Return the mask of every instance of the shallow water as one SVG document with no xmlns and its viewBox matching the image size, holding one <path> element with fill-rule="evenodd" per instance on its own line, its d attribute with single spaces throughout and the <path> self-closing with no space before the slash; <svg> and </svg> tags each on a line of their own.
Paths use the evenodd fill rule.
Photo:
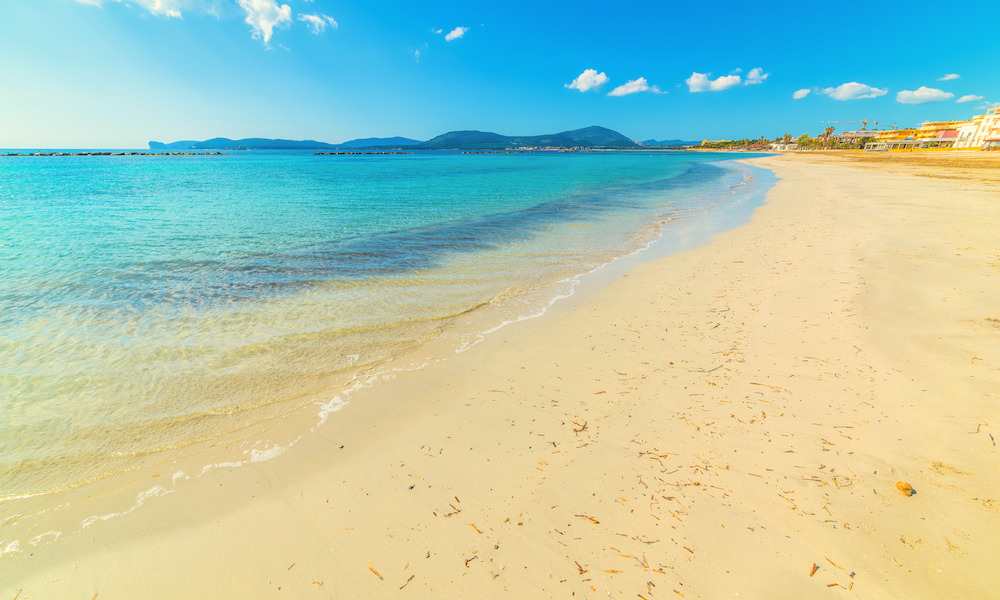
<svg viewBox="0 0 1000 600">
<path fill-rule="evenodd" d="M 218 436 L 246 426 L 262 408 L 285 410 L 332 398 L 339 390 L 377 374 L 383 364 L 433 341 L 461 349 L 500 323 L 538 313 L 556 297 L 571 294 L 576 277 L 645 246 L 688 216 L 744 212 L 755 189 L 746 171 L 717 163 L 723 156 L 657 152 L 617 152 L 480 155 L 441 153 L 383 156 L 319 156 L 298 152 L 239 152 L 228 156 L 0 158 L 0 500 L 63 489 L 128 468 L 137 456 Z"/>
</svg>

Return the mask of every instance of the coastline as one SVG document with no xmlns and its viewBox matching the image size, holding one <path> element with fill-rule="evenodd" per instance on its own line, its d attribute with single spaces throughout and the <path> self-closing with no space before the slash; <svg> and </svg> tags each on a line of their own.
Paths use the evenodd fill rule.
<svg viewBox="0 0 1000 600">
<path fill-rule="evenodd" d="M 751 159 L 782 177 L 748 225 L 719 235 L 707 246 L 643 264 L 581 302 L 497 331 L 474 349 L 367 390 L 284 457 L 238 469 L 215 468 L 178 495 L 165 484 L 186 465 L 154 465 L 148 489 L 161 496 L 132 513 L 34 560 L 16 555 L 12 570 L 0 561 L 1 595 L 133 597 L 384 597 L 394 593 L 419 596 L 640 597 L 802 596 L 826 593 L 867 597 L 986 597 L 998 582 L 990 561 L 1000 550 L 992 532 L 1000 527 L 1000 485 L 995 474 L 1000 354 L 1000 292 L 994 282 L 1000 225 L 986 180 L 918 177 L 892 165 L 860 169 L 840 158 L 810 155 Z M 290 415 L 282 427 L 308 427 L 303 415 Z M 905 498 L 894 485 L 907 480 L 918 493 Z M 28 578 L 10 577 L 20 563 L 31 569 Z"/>
</svg>

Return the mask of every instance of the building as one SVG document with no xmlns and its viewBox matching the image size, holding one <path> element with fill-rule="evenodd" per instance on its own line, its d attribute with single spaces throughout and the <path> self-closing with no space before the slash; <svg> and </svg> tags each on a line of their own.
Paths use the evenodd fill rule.
<svg viewBox="0 0 1000 600">
<path fill-rule="evenodd" d="M 977 115 L 965 125 L 959 128 L 959 132 L 953 147 L 956 148 L 973 148 L 976 135 L 984 119 L 985 115 Z"/>
<path fill-rule="evenodd" d="M 879 132 L 875 130 L 860 130 L 856 131 L 846 131 L 832 136 L 833 139 L 842 144 L 856 144 L 868 140 L 874 139 Z"/>
<path fill-rule="evenodd" d="M 938 122 L 926 122 L 915 132 L 914 137 L 921 148 L 950 148 L 954 146 L 959 136 L 960 131 L 963 127 L 967 127 L 973 123 L 972 121 L 940 121 Z"/>
<path fill-rule="evenodd" d="M 988 110 L 982 119 L 973 138 L 972 147 L 979 147 L 985 150 L 1000 150 L 1000 107 L 995 107 Z"/>
<path fill-rule="evenodd" d="M 870 151 L 903 150 L 916 148 L 920 145 L 915 138 L 917 129 L 894 129 L 896 130 L 877 131 L 873 141 L 866 143 L 865 150 Z"/>
</svg>

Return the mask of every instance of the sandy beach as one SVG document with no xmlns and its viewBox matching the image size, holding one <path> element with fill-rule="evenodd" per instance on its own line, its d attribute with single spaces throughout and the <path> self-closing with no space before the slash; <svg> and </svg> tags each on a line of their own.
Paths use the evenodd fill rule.
<svg viewBox="0 0 1000 600">
<path fill-rule="evenodd" d="M 879 155 L 816 153 L 750 159 L 781 178 L 749 224 L 718 236 L 707 246 L 643 264 L 594 293 L 558 305 L 539 318 L 507 326 L 468 351 L 357 393 L 319 429 L 273 460 L 197 473 L 209 448 L 77 492 L 83 515 L 127 514 L 94 522 L 77 535 L 0 557 L 0 598 L 678 598 L 988 598 L 1000 596 L 1000 439 L 1000 155 L 952 152 Z M 313 424 L 305 415 L 289 415 L 267 427 L 306 431 Z M 81 511 L 61 511 L 67 531 Z"/>
</svg>

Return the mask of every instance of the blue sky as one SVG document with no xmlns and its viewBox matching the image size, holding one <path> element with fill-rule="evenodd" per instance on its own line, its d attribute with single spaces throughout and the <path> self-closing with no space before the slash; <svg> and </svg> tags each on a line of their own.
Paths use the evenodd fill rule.
<svg viewBox="0 0 1000 600">
<path fill-rule="evenodd" d="M 939 2 L 780 2 L 562 1 L 446 2 L 314 0 L 0 0 L 0 148 L 144 148 L 149 140 L 264 137 L 340 142 L 361 137 L 404 136 L 423 140 L 454 129 L 476 129 L 528 136 L 602 124 L 635 139 L 719 139 L 822 132 L 826 121 L 878 120 L 880 126 L 913 126 L 925 120 L 965 119 L 1000 101 L 1000 46 L 994 36 L 1000 9 L 995 3 L 953 1 L 944 10 Z"/>
</svg>

